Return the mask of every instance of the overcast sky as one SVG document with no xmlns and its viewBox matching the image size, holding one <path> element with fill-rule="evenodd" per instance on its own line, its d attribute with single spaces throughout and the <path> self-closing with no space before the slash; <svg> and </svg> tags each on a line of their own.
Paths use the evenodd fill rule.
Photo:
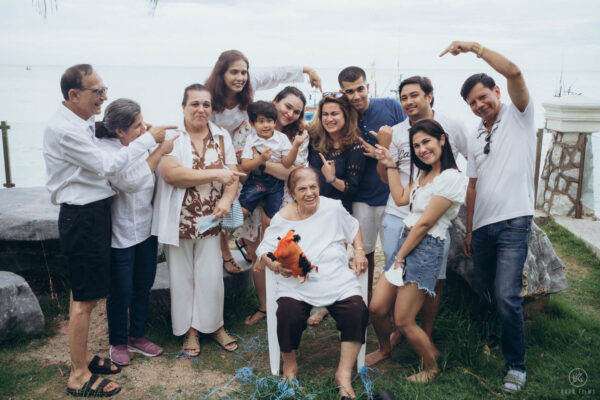
<svg viewBox="0 0 600 400">
<path fill-rule="evenodd" d="M 524 68 L 558 70 L 564 54 L 565 70 L 600 70 L 600 0 L 511 0 L 493 1 L 471 0 L 375 0 L 367 1 L 343 0 L 310 0 L 296 1 L 274 0 L 160 0 L 153 14 L 147 0 L 47 0 L 48 5 L 57 4 L 57 10 L 49 12 L 45 20 L 29 0 L 0 0 L 0 64 L 50 64 L 67 65 L 84 62 L 100 65 L 159 65 L 212 66 L 221 51 L 233 48 L 243 51 L 254 66 L 301 64 L 319 67 L 337 67 L 353 64 L 365 65 L 375 60 L 378 68 L 423 68 L 440 68 L 438 55 L 452 39 L 475 40 L 508 56 Z M 473 61 L 468 56 L 444 60 L 446 68 L 461 68 Z"/>
</svg>

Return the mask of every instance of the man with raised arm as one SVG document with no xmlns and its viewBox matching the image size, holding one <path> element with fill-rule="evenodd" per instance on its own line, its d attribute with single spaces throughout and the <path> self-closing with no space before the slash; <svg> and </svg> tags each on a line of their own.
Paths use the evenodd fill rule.
<svg viewBox="0 0 600 400">
<path fill-rule="evenodd" d="M 116 193 L 111 187 L 106 176 L 115 174 L 144 155 L 158 142 L 164 141 L 165 130 L 177 127 L 155 127 L 115 153 L 109 153 L 96 146 L 94 136 L 95 130 L 94 115 L 100 114 L 102 104 L 107 98 L 107 90 L 97 72 L 88 64 L 78 64 L 67 69 L 61 77 L 61 89 L 64 99 L 44 130 L 43 151 L 46 168 L 46 186 L 50 193 L 52 202 L 60 205 L 58 224 L 61 249 L 67 260 L 72 297 L 69 319 L 69 342 L 71 361 L 71 370 L 67 385 L 67 394 L 78 397 L 107 397 L 118 393 L 121 387 L 107 379 L 99 378 L 97 374 L 116 374 L 122 369 L 107 358 L 102 359 L 89 353 L 87 345 L 91 312 L 99 299 L 107 296 L 109 288 L 111 233 L 111 215 L 110 198 Z"/>
<path fill-rule="evenodd" d="M 409 130 L 416 121 L 423 119 L 433 119 L 440 123 L 447 134 L 455 159 L 460 152 L 466 159 L 467 155 L 468 133 L 464 124 L 433 110 L 434 98 L 434 89 L 429 78 L 421 76 L 413 76 L 403 80 L 400 84 L 398 90 L 401 105 L 408 118 L 392 127 L 386 125 L 380 128 L 379 132 L 375 135 L 379 145 L 387 147 L 395 161 L 403 186 L 408 187 L 411 166 L 410 155 Z M 383 236 L 382 245 L 387 267 L 393 265 L 398 249 L 398 243 L 404 227 L 403 220 L 409 213 L 409 206 L 397 206 L 391 194 L 388 199 L 382 224 L 383 228 Z M 446 262 L 450 244 L 450 237 L 448 233 L 445 244 L 443 264 L 438 277 L 435 288 L 436 296 L 426 296 L 421 311 L 422 328 L 432 340 L 432 332 L 439 309 L 442 286 L 440 281 L 446 279 Z M 400 339 L 400 332 L 396 329 L 387 342 L 381 341 L 378 350 L 366 356 L 365 363 L 369 367 L 388 357 L 392 349 Z M 378 162 L 377 170 L 383 182 L 388 183 L 387 173 L 391 169 Z M 372 315 L 372 319 L 377 317 Z"/>
<path fill-rule="evenodd" d="M 390 193 L 387 184 L 381 181 L 376 169 L 378 161 L 375 157 L 374 145 L 378 142 L 369 132 L 377 132 L 384 125 L 393 126 L 405 120 L 406 116 L 397 100 L 390 98 L 369 98 L 365 70 L 355 66 L 351 66 L 342 70 L 338 76 L 340 91 L 345 94 L 351 105 L 358 113 L 359 117 L 358 124 L 362 134 L 362 141 L 366 156 L 365 169 L 352 205 L 352 214 L 360 223 L 368 264 L 368 288 L 369 298 L 371 297 L 374 266 L 374 253 L 378 234 L 383 236 L 382 223 L 386 204 Z"/>
<path fill-rule="evenodd" d="M 474 258 L 476 277 L 482 290 L 488 291 L 495 302 L 501 328 L 501 345 L 507 368 L 503 388 L 508 391 L 515 392 L 523 388 L 526 381 L 524 328 L 521 291 L 523 270 L 527 255 L 532 219 L 534 212 L 534 171 L 536 140 L 534 117 L 534 107 L 522 74 L 517 66 L 502 55 L 475 42 L 453 41 L 440 55 L 450 54 L 473 53 L 484 60 L 495 70 L 507 79 L 508 93 L 512 103 L 503 104 L 500 99 L 500 89 L 491 77 L 483 73 L 472 75 L 464 83 L 461 89 L 461 95 L 481 122 L 469 142 L 467 174 L 470 178 L 467 194 L 467 232 L 463 244 L 465 255 Z"/>
</svg>

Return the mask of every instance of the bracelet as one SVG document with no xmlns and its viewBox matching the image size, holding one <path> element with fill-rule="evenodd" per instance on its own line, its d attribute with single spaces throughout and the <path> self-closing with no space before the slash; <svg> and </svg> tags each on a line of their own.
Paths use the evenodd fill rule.
<svg viewBox="0 0 600 400">
<path fill-rule="evenodd" d="M 466 232 L 465 236 L 472 234 L 472 231 L 468 231 L 470 232 Z"/>
<path fill-rule="evenodd" d="M 401 265 L 405 265 L 405 259 L 403 258 L 397 258 L 396 257 L 395 262 Z"/>
<path fill-rule="evenodd" d="M 484 46 L 480 44 L 479 43 L 479 48 L 477 54 L 477 58 L 481 58 L 482 54 L 484 50 Z"/>
<path fill-rule="evenodd" d="M 357 250 L 362 250 L 364 253 L 364 250 L 365 252 L 364 247 L 358 246 L 356 247 L 354 247 L 355 252 Z"/>
<path fill-rule="evenodd" d="M 331 184 L 337 180 L 337 177 L 333 176 L 335 177 L 331 180 L 326 180 L 327 185 L 328 184 Z"/>
<path fill-rule="evenodd" d="M 400 170 L 399 169 L 399 167 L 397 166 L 389 166 L 385 167 L 385 169 L 386 171 L 390 169 Z"/>
</svg>

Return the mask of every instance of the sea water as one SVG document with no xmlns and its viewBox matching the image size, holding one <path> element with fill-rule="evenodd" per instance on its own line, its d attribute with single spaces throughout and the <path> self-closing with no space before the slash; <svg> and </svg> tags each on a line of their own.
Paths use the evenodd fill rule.
<svg viewBox="0 0 600 400">
<path fill-rule="evenodd" d="M 19 187 L 43 186 L 45 182 L 45 171 L 42 153 L 42 142 L 44 126 L 62 100 L 60 89 L 60 77 L 67 66 L 31 65 L 29 70 L 25 65 L 0 65 L 0 120 L 5 121 L 10 125 L 9 140 L 12 181 Z M 211 67 L 131 66 L 99 66 L 95 66 L 108 89 L 108 101 L 104 103 L 103 109 L 113 100 L 122 97 L 130 98 L 140 103 L 144 120 L 156 125 L 167 124 L 182 125 L 181 101 L 184 87 L 193 83 L 203 83 L 210 73 Z M 461 85 L 470 74 L 484 71 L 494 77 L 500 86 L 503 99 L 507 102 L 506 80 L 481 63 L 474 63 L 474 68 L 469 70 L 431 69 L 410 70 L 382 69 L 367 72 L 371 93 L 379 97 L 395 97 L 399 79 L 419 74 L 429 77 L 433 82 L 435 98 L 434 109 L 441 113 L 463 121 L 471 131 L 476 127 L 478 120 L 459 95 Z M 543 128 L 545 124 L 543 102 L 550 100 L 557 90 L 560 71 L 525 71 L 524 75 L 534 102 L 536 127 Z M 588 97 L 600 99 L 600 71 L 563 71 L 563 77 L 566 85 Z M 600 213 L 600 134 L 596 133 L 591 136 L 594 170 L 593 182 L 594 194 L 584 194 L 584 204 Z M 317 69 L 322 79 L 324 91 L 338 90 L 337 75 L 340 69 Z M 308 106 L 319 101 L 321 94 L 308 86 L 306 82 L 293 84 L 307 94 Z M 270 101 L 284 85 L 277 88 L 257 92 L 255 98 Z M 546 134 L 543 141 L 542 164 L 551 142 L 551 135 Z M 0 182 L 5 183 L 4 164 L 0 162 Z M 465 169 L 465 161 L 460 159 L 459 168 Z M 264 70 L 256 68 L 250 72 Z"/>
</svg>

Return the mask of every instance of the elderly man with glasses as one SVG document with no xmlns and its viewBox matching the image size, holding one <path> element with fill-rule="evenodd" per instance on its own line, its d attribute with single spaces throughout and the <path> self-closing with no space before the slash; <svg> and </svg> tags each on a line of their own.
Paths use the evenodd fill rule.
<svg viewBox="0 0 600 400">
<path fill-rule="evenodd" d="M 93 355 L 88 351 L 87 342 L 91 313 L 97 302 L 108 294 L 109 284 L 111 233 L 110 198 L 116 193 L 110 185 L 106 176 L 117 173 L 141 157 L 148 155 L 148 150 L 164 140 L 164 129 L 146 133 L 127 146 L 114 153 L 106 152 L 95 145 L 94 115 L 100 114 L 102 104 L 107 98 L 107 90 L 97 72 L 89 64 L 80 64 L 67 69 L 61 79 L 61 89 L 64 100 L 48 123 L 44 132 L 43 154 L 46 166 L 46 185 L 51 195 L 51 202 L 60 205 L 58 225 L 61 250 L 66 257 L 72 293 L 69 324 L 69 341 L 71 361 L 71 370 L 66 389 L 68 394 L 79 397 L 97 396 L 108 397 L 118 393 L 121 388 L 111 380 L 99 378 L 96 374 L 116 374 L 122 369 L 110 361 Z"/>
<path fill-rule="evenodd" d="M 477 278 L 484 293 L 489 292 L 485 298 L 495 301 L 501 329 L 501 345 L 507 368 L 503 389 L 514 392 L 521 390 L 526 381 L 524 328 L 521 296 L 523 267 L 526 260 L 534 210 L 534 166 L 536 143 L 536 130 L 534 120 L 534 106 L 520 69 L 502 55 L 475 42 L 462 42 L 454 41 L 439 56 L 448 54 L 474 53 L 507 79 L 508 93 L 512 103 L 503 104 L 500 99 L 500 90 L 491 77 L 483 73 L 470 76 L 462 86 L 461 95 L 476 116 L 480 117 L 481 121 L 469 143 L 467 174 L 470 178 L 467 194 L 467 231 L 463 246 L 465 254 L 474 259 Z M 497 335 L 490 340 L 489 347 L 497 346 Z"/>
</svg>

